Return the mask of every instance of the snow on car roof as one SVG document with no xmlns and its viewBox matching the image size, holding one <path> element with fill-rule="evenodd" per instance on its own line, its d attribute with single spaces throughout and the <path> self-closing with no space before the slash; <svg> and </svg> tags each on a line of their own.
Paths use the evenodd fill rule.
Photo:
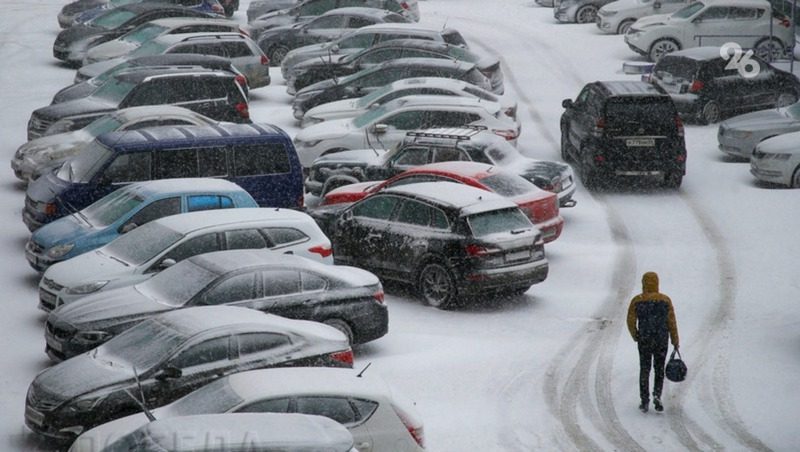
<svg viewBox="0 0 800 452">
<path fill-rule="evenodd" d="M 191 110 L 182 107 L 171 105 L 148 105 L 146 106 L 140 106 L 121 109 L 113 113 L 113 116 L 121 120 L 126 121 L 157 116 L 170 115 L 195 117 L 199 118 L 203 116 Z"/>
<path fill-rule="evenodd" d="M 312 218 L 304 213 L 290 209 L 278 208 L 237 208 L 230 209 L 211 210 L 192 212 L 160 218 L 154 221 L 179 233 L 186 234 L 201 229 L 232 224 L 258 221 L 263 222 L 277 222 L 314 223 Z"/>
<path fill-rule="evenodd" d="M 152 24 L 172 28 L 185 25 L 204 25 L 206 24 L 238 26 L 238 23 L 232 20 L 227 19 L 215 18 L 191 17 L 172 17 L 170 18 L 165 18 L 153 20 L 148 23 Z"/>
<path fill-rule="evenodd" d="M 143 194 L 180 193 L 184 194 L 217 192 L 242 192 L 245 190 L 238 185 L 225 179 L 209 178 L 176 178 L 174 179 L 164 179 L 134 183 L 122 188 L 128 191 L 137 191 Z"/>
<path fill-rule="evenodd" d="M 347 452 L 353 445 L 352 435 L 346 428 L 334 420 L 321 416 L 286 413 L 228 413 L 224 414 L 207 414 L 177 417 L 153 421 L 139 428 L 139 431 L 147 434 L 149 439 L 170 452 L 226 451 L 251 450 L 266 448 L 270 450 L 283 450 L 295 452 L 312 452 L 316 451 Z"/>
<path fill-rule="evenodd" d="M 720 51 L 720 47 L 706 46 L 701 47 L 696 47 L 672 52 L 665 56 L 670 58 L 677 57 L 684 57 L 696 60 L 707 60 L 721 58 Z"/>
<path fill-rule="evenodd" d="M 228 384 L 245 403 L 255 399 L 278 396 L 310 394 L 329 395 L 337 394 L 376 399 L 380 397 L 387 397 L 391 394 L 389 386 L 375 371 L 367 370 L 362 376 L 358 377 L 359 370 L 343 368 L 293 367 L 262 369 L 238 373 L 228 376 Z"/>
<path fill-rule="evenodd" d="M 471 161 L 445 161 L 418 166 L 410 169 L 406 172 L 413 173 L 426 172 L 430 171 L 451 173 L 471 178 L 475 178 L 486 175 L 493 172 L 502 172 L 502 169 L 494 165 Z"/>
<path fill-rule="evenodd" d="M 246 39 L 243 35 L 237 32 L 192 32 L 190 33 L 181 33 L 162 35 L 154 38 L 154 40 L 168 45 L 184 41 L 206 38 L 216 38 L 220 37 L 227 38 L 235 38 Z"/>
<path fill-rule="evenodd" d="M 425 182 L 398 186 L 384 189 L 383 193 L 395 193 L 409 195 L 461 210 L 464 215 L 505 208 L 516 207 L 514 203 L 494 193 L 462 184 L 441 181 L 443 182 Z"/>
<path fill-rule="evenodd" d="M 320 16 L 339 15 L 345 14 L 354 15 L 358 15 L 370 17 L 383 17 L 389 14 L 395 14 L 390 11 L 383 9 L 371 7 L 361 7 L 353 6 L 351 7 L 346 7 L 338 8 L 325 12 Z"/>
</svg>

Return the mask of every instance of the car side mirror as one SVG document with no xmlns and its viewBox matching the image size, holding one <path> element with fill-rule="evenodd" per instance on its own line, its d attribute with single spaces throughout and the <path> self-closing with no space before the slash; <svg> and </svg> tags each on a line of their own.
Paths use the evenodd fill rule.
<svg viewBox="0 0 800 452">
<path fill-rule="evenodd" d="M 654 1 L 653 8 L 656 9 L 660 9 L 662 5 L 661 2 L 657 2 L 659 1 L 655 2 Z"/>
<path fill-rule="evenodd" d="M 182 370 L 177 368 L 173 366 L 167 366 L 155 374 L 154 377 L 156 380 L 163 381 L 169 379 L 176 379 L 182 377 Z"/>
<path fill-rule="evenodd" d="M 693 18 L 692 23 L 696 25 L 702 23 L 703 20 L 702 17 L 698 17 L 694 19 Z"/>
<path fill-rule="evenodd" d="M 382 134 L 386 133 L 388 129 L 388 125 L 386 124 L 375 124 L 372 128 L 372 132 L 375 134 Z"/>
<path fill-rule="evenodd" d="M 337 53 L 341 50 L 340 49 L 339 45 L 335 45 L 331 47 L 331 52 L 333 53 Z"/>
<path fill-rule="evenodd" d="M 119 231 L 120 234 L 124 234 L 129 232 L 138 227 L 139 226 L 135 223 L 131 222 L 132 223 L 127 223 L 122 226 Z"/>
<path fill-rule="evenodd" d="M 163 270 L 164 269 L 168 268 L 176 264 L 175 260 L 171 258 L 166 258 L 168 259 L 165 259 L 160 263 L 158 267 Z"/>
<path fill-rule="evenodd" d="M 566 109 L 572 108 L 574 106 L 574 102 L 570 99 L 564 99 L 562 102 L 562 107 Z"/>
</svg>

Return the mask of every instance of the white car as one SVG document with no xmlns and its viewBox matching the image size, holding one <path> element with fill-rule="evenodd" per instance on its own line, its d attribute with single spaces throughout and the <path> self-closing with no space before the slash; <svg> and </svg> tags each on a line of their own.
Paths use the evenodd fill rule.
<svg viewBox="0 0 800 452">
<path fill-rule="evenodd" d="M 301 122 L 301 128 L 325 121 L 346 118 L 353 118 L 365 113 L 369 110 L 386 103 L 397 98 L 413 95 L 441 95 L 458 96 L 477 99 L 499 103 L 504 113 L 512 119 L 516 121 L 517 103 L 506 99 L 472 84 L 460 80 L 438 77 L 419 77 L 415 78 L 402 79 L 386 85 L 367 95 L 354 99 L 346 99 L 323 104 L 313 108 L 306 112 Z"/>
<path fill-rule="evenodd" d="M 345 150 L 370 148 L 375 149 L 389 149 L 404 140 L 408 131 L 438 127 L 461 127 L 467 125 L 481 125 L 515 145 L 521 128 L 519 122 L 505 115 L 500 104 L 479 99 L 451 96 L 409 96 L 394 100 L 375 108 L 355 118 L 347 118 L 322 122 L 303 129 L 295 136 L 294 143 L 302 165 L 306 168 L 310 167 L 315 159 L 323 155 Z"/>
<path fill-rule="evenodd" d="M 144 127 L 186 125 L 211 125 L 219 122 L 186 108 L 168 105 L 133 107 L 120 110 L 98 118 L 82 129 L 45 136 L 32 140 L 19 147 L 11 161 L 11 166 L 16 177 L 26 182 L 32 179 L 45 168 L 58 166 L 66 160 L 76 155 L 99 135 L 114 131 L 136 130 Z"/>
<path fill-rule="evenodd" d="M 736 43 L 744 49 L 753 49 L 756 55 L 765 59 L 783 57 L 786 53 L 786 47 L 793 44 L 795 40 L 790 21 L 782 16 L 773 18 L 770 3 L 765 0 L 703 0 L 692 3 L 670 15 L 662 14 L 645 17 L 636 21 L 628 30 L 624 38 L 629 47 L 636 52 L 648 57 L 652 61 L 656 61 L 664 54 L 687 48 L 705 46 L 721 46 L 727 43 Z M 772 20 L 772 38 L 769 37 Z"/>
<path fill-rule="evenodd" d="M 787 186 L 791 188 L 800 188 L 800 139 L 800 132 L 792 132 L 764 140 L 757 145 L 750 159 L 750 172 L 758 179 L 765 182 Z"/>
<path fill-rule="evenodd" d="M 612 34 L 625 34 L 630 26 L 640 18 L 656 14 L 670 14 L 688 5 L 693 0 L 617 0 L 605 5 L 599 9 L 597 14 L 596 25 L 602 32 Z"/>
<path fill-rule="evenodd" d="M 166 420 L 194 414 L 235 413 L 292 413 L 327 416 L 347 427 L 355 440 L 355 447 L 362 452 L 422 452 L 424 448 L 424 428 L 413 404 L 386 383 L 376 372 L 369 368 L 359 376 L 354 369 L 286 367 L 256 370 L 232 374 L 200 388 L 178 400 L 153 411 L 155 419 Z M 142 412 L 103 424 L 88 431 L 78 438 L 70 452 L 94 452 L 88 446 L 95 444 L 107 444 L 147 423 L 147 418 Z"/>
<path fill-rule="evenodd" d="M 268 248 L 280 253 L 293 254 L 329 264 L 333 263 L 331 243 L 311 217 L 304 213 L 289 209 L 267 208 L 239 208 L 185 213 L 161 218 L 136 228 L 98 249 L 52 265 L 45 272 L 39 284 L 40 309 L 48 311 L 60 305 L 72 302 L 90 293 L 136 284 L 183 259 L 199 254 L 226 249 Z"/>
<path fill-rule="evenodd" d="M 236 22 L 224 19 L 176 17 L 155 20 L 145 23 L 116 39 L 102 43 L 89 49 L 84 60 L 84 65 L 124 56 L 138 48 L 145 42 L 162 35 L 201 32 L 235 32 L 247 34 L 246 26 L 242 26 Z"/>
</svg>

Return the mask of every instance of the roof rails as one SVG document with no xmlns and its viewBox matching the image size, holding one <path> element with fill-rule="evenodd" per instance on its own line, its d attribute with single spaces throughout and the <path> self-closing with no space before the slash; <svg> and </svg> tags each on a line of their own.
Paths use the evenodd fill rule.
<svg viewBox="0 0 800 452">
<path fill-rule="evenodd" d="M 232 32 L 228 32 L 225 34 L 211 34 L 199 36 L 192 36 L 182 39 L 181 43 L 182 42 L 190 42 L 196 40 L 200 40 L 215 39 L 219 40 L 228 39 L 243 39 L 246 37 L 239 33 Z"/>
<path fill-rule="evenodd" d="M 420 130 L 407 132 L 406 136 L 411 137 L 439 138 L 454 139 L 468 139 L 482 131 L 488 130 L 486 126 L 478 125 L 465 125 L 457 128 L 439 128 Z"/>
</svg>

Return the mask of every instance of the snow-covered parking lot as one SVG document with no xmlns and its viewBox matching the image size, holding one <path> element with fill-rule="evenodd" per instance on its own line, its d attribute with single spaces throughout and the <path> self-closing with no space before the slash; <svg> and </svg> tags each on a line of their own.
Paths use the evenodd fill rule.
<svg viewBox="0 0 800 452">
<path fill-rule="evenodd" d="M 368 372 L 378 372 L 416 402 L 423 419 L 429 451 L 633 450 L 797 450 L 800 446 L 800 389 L 800 234 L 800 190 L 768 188 L 754 182 L 746 164 L 728 161 L 717 149 L 716 126 L 686 126 L 688 158 L 686 179 L 678 192 L 658 189 L 588 192 L 579 186 L 576 207 L 561 210 L 566 221 L 562 237 L 547 246 L 551 275 L 521 298 L 477 305 L 453 311 L 438 311 L 405 294 L 389 293 L 390 332 L 386 337 L 356 349 L 356 368 L 372 363 Z M 52 56 L 52 43 L 59 29 L 55 18 L 64 0 L 4 0 L 0 20 L 1 99 L 0 108 L 1 152 L 6 163 L 0 166 L 0 235 L 2 307 L 0 326 L 2 337 L 0 451 L 50 450 L 23 426 L 25 392 L 36 373 L 51 364 L 44 353 L 43 313 L 37 309 L 37 275 L 25 262 L 23 248 L 29 234 L 20 217 L 24 194 L 7 163 L 24 138 L 30 111 L 47 104 L 58 89 L 72 82 L 74 71 L 60 66 Z M 519 100 L 522 129 L 518 147 L 532 157 L 559 160 L 561 99 L 574 97 L 586 82 L 638 78 L 621 72 L 623 61 L 641 61 L 617 35 L 602 35 L 594 25 L 557 24 L 550 8 L 539 7 L 531 0 L 420 0 L 421 24 L 459 29 L 475 50 L 500 56 L 504 66 L 508 95 Z M 680 384 L 666 382 L 663 413 L 642 414 L 638 409 L 638 354 L 624 324 L 629 299 L 641 289 L 641 274 L 650 270 L 660 273 L 662 291 L 673 298 L 681 337 L 681 351 L 689 367 L 689 378 Z M 293 135 L 297 130 L 279 70 L 273 69 L 273 85 L 251 92 L 253 120 L 277 124 Z M 248 1 L 244 0 L 234 19 L 244 22 Z"/>
</svg>

